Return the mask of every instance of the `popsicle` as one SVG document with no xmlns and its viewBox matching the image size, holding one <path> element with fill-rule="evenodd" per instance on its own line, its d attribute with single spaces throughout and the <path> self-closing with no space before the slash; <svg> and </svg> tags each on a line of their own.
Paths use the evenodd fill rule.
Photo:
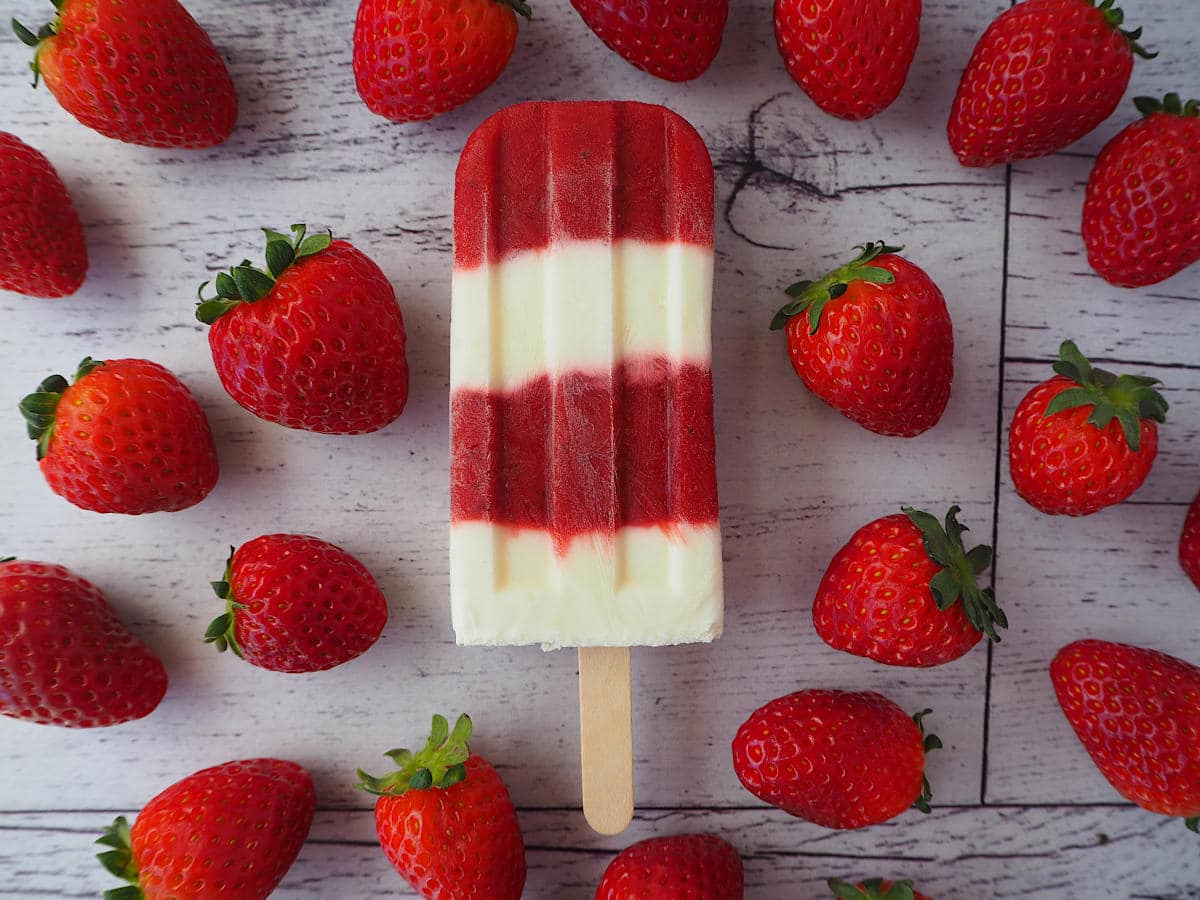
<svg viewBox="0 0 1200 900">
<path fill-rule="evenodd" d="M 451 605 L 458 644 L 625 648 L 712 640 L 723 630 L 723 598 L 713 434 L 710 324 L 713 258 L 713 169 L 704 141 L 684 119 L 663 107 L 629 102 L 534 102 L 507 108 L 485 121 L 468 140 L 456 173 L 451 342 Z M 596 665 L 620 682 L 621 655 L 581 653 L 581 679 Z"/>
</svg>

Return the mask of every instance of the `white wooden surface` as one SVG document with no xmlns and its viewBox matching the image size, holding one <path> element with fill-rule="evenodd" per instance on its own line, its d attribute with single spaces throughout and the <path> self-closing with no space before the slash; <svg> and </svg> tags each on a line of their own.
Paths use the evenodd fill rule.
<svg viewBox="0 0 1200 900">
<path fill-rule="evenodd" d="M 1200 897 L 1200 848 L 1182 826 L 1124 805 L 1094 769 L 1055 707 L 1044 669 L 1056 648 L 1084 634 L 1128 639 L 1200 660 L 1200 599 L 1173 559 L 1185 505 L 1200 486 L 1200 266 L 1141 292 L 1110 288 L 1088 270 L 1077 231 L 1084 184 L 1093 154 L 1135 114 L 1129 102 L 1090 138 L 1050 159 L 982 171 L 959 168 L 942 132 L 959 71 L 1002 0 L 927 2 L 920 49 L 905 91 L 889 112 L 858 125 L 824 117 L 787 78 L 775 49 L 767 0 L 737 2 L 716 65 L 697 83 L 670 86 L 627 66 L 597 41 L 563 0 L 543 0 L 501 82 L 472 104 L 425 125 L 395 126 L 371 116 L 356 96 L 349 61 L 354 2 L 192 0 L 189 6 L 230 61 L 243 103 L 239 128 L 227 145 L 205 153 L 163 152 L 117 144 L 84 130 L 26 82 L 27 51 L 11 39 L 1 45 L 0 125 L 43 149 L 59 168 L 85 218 L 93 266 L 79 295 L 52 304 L 0 293 L 0 396 L 11 411 L 0 431 L 0 550 L 68 565 L 96 582 L 168 663 L 172 690 L 151 718 L 105 731 L 72 732 L 0 720 L 0 897 L 87 897 L 112 884 L 91 857 L 98 827 L 194 769 L 242 755 L 284 755 L 313 770 L 323 812 L 278 897 L 356 898 L 406 894 L 373 843 L 369 798 L 352 791 L 354 767 L 383 764 L 382 750 L 418 740 L 432 712 L 472 712 L 479 749 L 502 768 L 527 829 L 530 898 L 588 898 L 610 854 L 637 837 L 700 829 L 726 834 L 745 855 L 749 898 L 816 898 L 825 875 L 912 875 L 938 898 Z M 727 575 L 728 633 L 717 645 L 634 652 L 638 818 L 625 837 L 592 835 L 580 815 L 574 652 L 454 647 L 446 594 L 448 310 L 452 169 L 467 134 L 491 111 L 519 99 L 609 97 L 665 102 L 689 118 L 708 140 L 718 174 L 718 264 L 714 329 L 719 467 Z M 223 395 L 192 309 L 195 286 L 230 261 L 261 254 L 257 227 L 301 220 L 354 240 L 393 278 L 409 329 L 413 395 L 402 419 L 376 436 L 333 438 L 288 431 L 255 419 Z M 765 330 L 788 282 L 841 260 L 852 243 L 897 237 L 942 286 L 955 319 L 957 380 L 947 416 L 933 432 L 909 442 L 872 436 L 817 403 L 792 375 L 779 337 Z M 202 400 L 218 439 L 223 478 L 209 499 L 190 511 L 136 518 L 98 517 L 56 499 L 40 480 L 14 404 L 49 371 L 69 371 L 84 356 L 148 356 L 174 369 Z M 941 508 L 957 500 L 976 539 L 997 542 L 996 588 L 1013 624 L 1002 645 L 932 671 L 890 670 L 828 649 L 813 633 L 807 608 L 827 560 L 859 524 L 909 502 Z M 805 686 L 878 688 L 913 710 L 928 704 L 947 749 L 930 756 L 937 809 L 854 834 L 830 833 L 761 806 L 737 784 L 727 745 L 742 718 L 771 697 Z M 1008 481 L 1002 440 L 1012 409 L 1066 336 L 1115 367 L 1159 373 L 1173 407 L 1155 471 L 1135 501 L 1080 522 L 1043 518 L 1017 499 Z M 202 645 L 200 635 L 217 608 L 206 582 L 219 574 L 227 546 L 271 530 L 309 531 L 348 547 L 379 577 L 393 616 L 379 644 L 364 657 L 329 673 L 295 677 L 260 671 Z M 1200 7 L 1190 0 L 1129 1 L 1126 12 L 1161 58 L 1137 63 L 1130 93 L 1200 92 Z M 36 22 L 47 3 L 19 0 L 12 13 Z"/>
</svg>

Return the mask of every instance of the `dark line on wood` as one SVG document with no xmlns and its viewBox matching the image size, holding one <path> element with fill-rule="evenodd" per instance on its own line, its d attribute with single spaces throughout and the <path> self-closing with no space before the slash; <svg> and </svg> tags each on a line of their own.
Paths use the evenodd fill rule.
<svg viewBox="0 0 1200 900">
<path fill-rule="evenodd" d="M 957 804 L 951 803 L 934 803 L 934 811 L 955 812 L 1014 810 L 1135 809 L 1135 804 L 1128 802 L 1100 801 L 1096 802 L 1058 803 L 1054 802 L 1036 803 L 1001 802 Z M 772 813 L 772 807 L 761 804 L 719 806 L 707 805 L 685 806 L 637 806 L 636 814 L 652 813 L 725 814 L 745 812 Z M 20 815 L 39 816 L 90 815 L 114 815 L 136 812 L 136 807 L 117 808 L 34 809 L 0 810 L 0 817 Z M 582 813 L 582 806 L 517 806 L 519 813 Z M 317 807 L 316 813 L 372 814 L 372 807 L 330 807 Z M 0 830 L 72 830 L 35 825 L 23 826 L 0 825 Z"/>
<path fill-rule="evenodd" d="M 992 536 L 993 557 L 990 583 L 995 591 L 1000 557 L 999 524 L 1000 496 L 1002 482 L 1006 343 L 1009 259 L 1010 255 L 1012 189 L 1013 166 L 1007 164 L 1005 177 L 1004 232 L 1002 246 L 1002 275 L 1001 280 L 998 379 L 997 384 L 994 481 L 993 487 Z M 990 712 L 995 646 L 992 641 L 988 641 L 986 652 L 985 689 L 982 729 L 982 751 L 979 801 L 981 806 L 987 806 L 988 771 L 989 766 Z"/>
<path fill-rule="evenodd" d="M 1190 371 L 1200 371 L 1200 364 L 1196 364 L 1173 362 L 1157 362 L 1142 360 L 1131 360 L 1103 357 L 1089 356 L 1089 360 L 1094 364 L 1130 367 L 1146 367 Z M 1044 365 L 1048 368 L 1056 359 L 1032 357 L 1013 356 L 1005 358 L 1004 362 Z"/>
</svg>

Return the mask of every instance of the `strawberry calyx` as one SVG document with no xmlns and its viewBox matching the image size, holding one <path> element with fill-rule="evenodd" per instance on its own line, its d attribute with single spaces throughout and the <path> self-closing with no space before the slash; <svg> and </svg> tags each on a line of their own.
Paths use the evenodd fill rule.
<svg viewBox="0 0 1200 900">
<path fill-rule="evenodd" d="M 527 19 L 532 19 L 532 10 L 530 6 L 522 0 L 496 0 L 502 5 L 510 7 L 518 14 Z"/>
<path fill-rule="evenodd" d="M 107 890 L 103 893 L 104 900 L 144 900 L 144 894 L 139 885 L 138 873 L 132 854 L 130 825 L 124 816 L 118 816 L 94 843 L 112 848 L 96 855 L 98 859 L 107 871 L 116 877 L 129 882 L 129 885 Z"/>
<path fill-rule="evenodd" d="M 932 562 L 942 567 L 930 581 L 930 591 L 939 610 L 945 611 L 961 600 L 963 611 L 971 625 L 994 642 L 1000 642 L 996 627 L 1008 628 L 1007 616 L 997 605 L 992 587 L 980 587 L 978 578 L 991 564 L 993 553 L 991 546 L 980 544 L 967 551 L 961 537 L 968 529 L 956 520 L 961 507 L 953 504 L 946 514 L 944 527 L 932 514 L 909 507 L 903 507 L 902 511 L 921 532 L 926 552 Z"/>
<path fill-rule="evenodd" d="M 1163 383 L 1158 379 L 1146 376 L 1118 375 L 1092 366 L 1073 341 L 1068 340 L 1061 343 L 1058 361 L 1052 365 L 1055 372 L 1075 382 L 1079 386 L 1067 389 L 1056 395 L 1047 406 L 1044 418 L 1066 410 L 1087 406 L 1094 407 L 1086 422 L 1103 431 L 1114 418 L 1119 422 L 1129 449 L 1136 453 L 1140 450 L 1140 421 L 1145 418 L 1160 423 L 1165 422 L 1169 404 L 1153 386 Z"/>
<path fill-rule="evenodd" d="M 38 59 L 42 42 L 57 35 L 61 28 L 61 11 L 67 0 L 51 0 L 56 10 L 56 16 L 52 21 L 43 25 L 35 32 L 25 26 L 14 17 L 10 21 L 12 29 L 20 41 L 27 46 L 35 48 L 34 58 L 29 63 L 34 77 L 32 86 L 36 88 L 40 78 L 40 69 Z"/>
<path fill-rule="evenodd" d="M 64 392 L 70 385 L 62 375 L 55 374 L 48 377 L 41 382 L 35 392 L 27 395 L 21 400 L 18 407 L 27 425 L 27 431 L 29 438 L 37 442 L 37 461 L 42 460 L 47 454 L 54 431 L 57 408 Z M 80 363 L 73 381 L 78 381 L 105 363 L 86 356 Z"/>
<path fill-rule="evenodd" d="M 1185 826 L 1190 830 L 1197 833 L 1200 833 L 1200 816 L 1185 818 Z"/>
<path fill-rule="evenodd" d="M 231 585 L 233 560 L 235 548 L 231 545 L 222 580 L 209 582 L 217 597 L 226 601 L 226 611 L 211 621 L 205 632 L 204 641 L 215 645 L 218 652 L 223 652 L 230 648 L 237 657 L 243 658 L 243 652 L 236 638 L 236 611 L 248 608 L 245 604 L 238 602 L 234 596 Z"/>
<path fill-rule="evenodd" d="M 0 557 L 0 564 L 1 564 L 17 560 L 15 556 L 9 556 L 5 557 Z"/>
<path fill-rule="evenodd" d="M 942 749 L 944 745 L 938 736 L 934 734 L 926 734 L 923 718 L 932 713 L 932 709 L 926 708 L 911 716 L 923 735 L 923 749 L 926 754 L 933 750 Z M 923 772 L 922 777 L 922 791 L 912 806 L 925 814 L 931 813 L 931 806 L 932 792 L 930 783 L 927 776 Z"/>
<path fill-rule="evenodd" d="M 1136 108 L 1146 117 L 1159 113 L 1163 113 L 1183 117 L 1200 117 L 1200 100 L 1193 99 L 1183 102 L 1179 94 L 1172 92 L 1164 95 L 1163 100 L 1153 97 L 1143 96 L 1135 97 L 1133 101 Z"/>
<path fill-rule="evenodd" d="M 440 715 L 433 716 L 430 736 L 424 748 L 416 753 L 406 749 L 389 750 L 385 755 L 392 759 L 398 767 L 397 771 L 378 778 L 371 776 L 361 769 L 357 770 L 360 781 L 357 787 L 365 792 L 380 796 L 398 797 L 410 790 L 446 789 L 464 780 L 467 776 L 465 764 L 470 755 L 468 742 L 472 732 L 472 722 L 466 714 L 461 714 L 451 730 L 446 718 Z"/>
<path fill-rule="evenodd" d="M 882 285 L 894 283 L 895 277 L 889 270 L 870 264 L 877 256 L 899 252 L 904 247 L 888 245 L 885 241 L 865 242 L 853 248 L 861 252 L 849 262 L 833 270 L 817 281 L 801 280 L 789 286 L 784 292 L 792 299 L 775 314 L 770 326 L 770 330 L 779 330 L 785 327 L 789 319 L 803 313 L 807 314 L 811 335 L 817 332 L 825 305 L 843 295 L 851 283 L 861 281 Z"/>
<path fill-rule="evenodd" d="M 880 878 L 867 879 L 856 885 L 831 877 L 826 883 L 835 896 L 841 900 L 914 900 L 915 895 L 912 880 L 893 881 L 884 891 L 884 880 Z"/>
<path fill-rule="evenodd" d="M 205 298 L 204 291 L 210 282 L 206 281 L 199 287 L 196 319 L 209 325 L 238 305 L 255 302 L 270 293 L 279 277 L 289 268 L 300 260 L 324 251 L 332 242 L 332 232 L 306 235 L 307 227 L 303 224 L 295 224 L 289 227 L 293 234 L 291 238 L 279 232 L 266 228 L 262 229 L 267 238 L 266 251 L 266 271 L 253 266 L 249 260 L 244 260 L 226 272 L 219 273 L 214 281 L 215 297 Z"/>
<path fill-rule="evenodd" d="M 1087 0 L 1088 4 L 1095 6 L 1102 14 L 1107 23 L 1116 30 L 1126 39 L 1132 52 L 1143 59 L 1152 59 L 1158 56 L 1158 52 L 1149 52 L 1138 43 L 1143 31 L 1141 27 L 1132 30 L 1128 30 L 1121 27 L 1124 23 L 1124 11 L 1114 6 L 1115 0 L 1102 0 L 1097 4 L 1092 0 Z"/>
</svg>

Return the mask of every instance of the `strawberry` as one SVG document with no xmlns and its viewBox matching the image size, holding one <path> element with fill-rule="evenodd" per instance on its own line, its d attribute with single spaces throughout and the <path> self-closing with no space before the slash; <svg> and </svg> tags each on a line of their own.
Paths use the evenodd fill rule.
<svg viewBox="0 0 1200 900">
<path fill-rule="evenodd" d="M 532 12 L 524 0 L 362 0 L 357 13 L 353 42 L 353 69 L 359 94 L 372 112 L 396 122 L 424 121 L 463 104 L 489 87 L 501 74 L 513 53 L 517 36 L 517 13 L 530 19 Z"/>
<path fill-rule="evenodd" d="M 926 273 L 898 254 L 900 249 L 880 241 L 859 246 L 861 252 L 851 261 L 815 282 L 799 281 L 786 289 L 791 300 L 773 318 L 771 330 L 785 329 L 792 366 L 808 389 L 848 418 L 878 434 L 911 437 L 930 429 L 940 420 L 949 400 L 953 375 L 953 328 L 943 295 Z"/>
<path fill-rule="evenodd" d="M 1129 84 L 1134 54 L 1148 59 L 1154 57 L 1137 43 L 1141 30 L 1122 30 L 1123 12 L 1113 8 L 1113 0 L 1102 0 L 1097 7 L 1092 0 L 1024 0 L 996 17 L 977 43 L 960 81 L 947 126 L 950 145 L 962 165 L 980 167 L 1043 156 L 1058 151 L 1087 135 L 1114 112 Z"/>
<path fill-rule="evenodd" d="M 226 601 L 227 611 L 212 621 L 204 638 L 222 651 L 231 647 L 236 655 L 257 666 L 280 672 L 312 672 L 328 669 L 361 655 L 375 643 L 389 616 L 386 599 L 365 567 L 345 550 L 314 537 L 290 534 L 269 534 L 251 540 L 230 554 L 222 580 L 211 583 L 218 597 Z"/>
<path fill-rule="evenodd" d="M 312 778 L 306 770 L 294 762 L 265 758 L 229 762 L 202 770 L 168 787 L 147 803 L 131 828 L 124 816 L 117 818 L 96 843 L 112 848 L 97 855 L 108 872 L 129 882 L 129 886 L 105 892 L 107 900 L 222 900 L 263 900 L 274 890 L 294 862 L 308 834 L 317 803 Z"/>
<path fill-rule="evenodd" d="M 1182 532 L 1180 541 L 1179 556 L 1182 568 L 1199 590 L 1200 588 L 1200 494 L 1197 494 L 1189 509 Z"/>
<path fill-rule="evenodd" d="M 922 0 L 774 0 L 774 23 L 776 42 L 790 76 L 823 111 L 840 118 L 855 121 L 872 117 L 889 106 L 902 90 L 919 41 Z"/>
<path fill-rule="evenodd" d="M 216 277 L 214 299 L 201 298 L 195 315 L 211 327 L 208 340 L 218 376 L 231 398 L 258 417 L 296 429 L 332 434 L 356 434 L 376 431 L 397 419 L 406 405 L 408 386 L 404 322 L 390 281 L 373 261 L 350 244 L 325 234 L 306 235 L 305 225 L 293 225 L 294 240 L 265 228 L 268 271 L 253 268 L 247 260 Z"/>
<path fill-rule="evenodd" d="M 828 879 L 827 884 L 834 896 L 843 900 L 932 900 L 926 895 L 916 891 L 911 880 L 905 880 L 893 882 L 875 878 L 854 885 L 837 879 Z"/>
<path fill-rule="evenodd" d="M 1059 703 L 1069 723 L 1103 775 L 1121 795 L 1149 811 L 1184 818 L 1189 829 L 1200 832 L 1200 745 L 1195 738 L 1200 732 L 1200 667 L 1157 651 L 1099 640 L 1080 640 L 1062 648 L 1051 663 L 1050 674 Z"/>
<path fill-rule="evenodd" d="M 421 751 L 395 750 L 386 753 L 400 769 L 379 779 L 359 770 L 360 789 L 378 796 L 375 809 L 377 835 L 386 856 L 396 870 L 425 900 L 520 900 L 526 877 L 524 842 L 511 799 L 498 773 L 485 759 L 469 752 L 472 722 L 462 714 L 451 732 L 446 718 L 434 715 L 430 739 Z"/>
<path fill-rule="evenodd" d="M 861 527 L 832 560 L 819 585 L 812 612 L 817 632 L 831 647 L 891 665 L 914 667 L 937 666 L 963 656 L 986 634 L 991 641 L 999 641 L 995 626 L 1007 627 L 1007 618 L 995 602 L 993 589 L 978 586 L 977 577 L 991 564 L 992 548 L 982 544 L 966 552 L 961 535 L 967 529 L 957 522 L 958 506 L 951 506 L 943 526 L 929 513 L 905 507 L 902 515 L 890 515 Z"/>
<path fill-rule="evenodd" d="M 145 717 L 157 707 L 167 690 L 168 678 L 162 662 L 149 647 L 126 630 L 97 587 L 62 566 L 11 559 L 0 560 L 0 714 L 41 724 L 80 728 L 109 726 Z"/>
<path fill-rule="evenodd" d="M 37 459 L 50 489 L 80 508 L 98 512 L 134 514 L 181 510 L 199 503 L 215 487 L 219 472 L 214 442 L 205 414 L 186 387 L 166 368 L 141 358 L 97 361 L 87 357 L 81 362 L 72 385 L 60 375 L 50 376 L 19 403 L 31 438 L 37 441 Z"/>
<path fill-rule="evenodd" d="M 1200 260 L 1200 101 L 1190 100 L 1184 105 L 1177 94 L 1167 94 L 1162 102 L 1143 96 L 1134 101 L 1144 118 L 1126 127 L 1104 146 L 1090 174 L 1083 209 L 1081 230 L 1091 266 L 1108 282 L 1129 288 L 1158 283 Z"/>
<path fill-rule="evenodd" d="M 32 66 L 36 85 L 39 75 L 64 109 L 88 127 L 108 137 L 130 143 L 163 148 L 207 148 L 221 143 L 232 133 L 237 117 L 237 96 L 230 74 L 207 34 L 177 0 L 52 0 L 58 12 L 54 21 L 34 33 L 14 21 L 13 26 L 20 40 L 37 49 Z"/>
<path fill-rule="evenodd" d="M 936 735 L 925 736 L 921 719 L 931 711 L 925 709 L 910 719 L 900 707 L 878 693 L 829 690 L 803 690 L 774 700 L 755 711 L 740 727 L 732 743 L 734 769 L 740 781 L 752 794 L 792 815 L 831 829 L 855 829 L 889 820 L 913 805 L 928 813 L 931 791 L 924 775 L 926 752 L 942 747 Z"/>
<path fill-rule="evenodd" d="M 1157 424 L 1165 421 L 1168 403 L 1152 386 L 1160 382 L 1148 377 L 1113 374 L 1093 367 L 1072 341 L 1062 342 L 1059 361 L 1052 366 L 1057 375 L 1033 388 L 1019 404 L 1010 427 L 1009 458 L 1012 481 L 1018 494 L 1034 507 L 1047 514 L 1088 515 L 1126 499 L 1140 487 L 1148 475 L 1157 452 Z"/>
<path fill-rule="evenodd" d="M 47 158 L 12 134 L 0 132 L 0 244 L 0 288 L 35 297 L 54 298 L 73 294 L 82 285 L 88 267 L 87 248 L 80 220 L 65 186 Z"/>
<path fill-rule="evenodd" d="M 744 893 L 743 865 L 737 850 L 722 838 L 705 834 L 688 834 L 643 840 L 625 849 L 609 864 L 596 891 L 595 900 L 676 900 L 685 896 L 691 900 L 742 900 Z"/>
<path fill-rule="evenodd" d="M 729 9 L 729 0 L 695 0 L 686 4 L 663 0 L 639 0 L 631 3 L 620 0 L 571 0 L 572 4 L 588 26 L 607 46 L 636 67 L 666 81 L 681 82 L 695 79 L 707 70 L 720 48 Z"/>
</svg>

